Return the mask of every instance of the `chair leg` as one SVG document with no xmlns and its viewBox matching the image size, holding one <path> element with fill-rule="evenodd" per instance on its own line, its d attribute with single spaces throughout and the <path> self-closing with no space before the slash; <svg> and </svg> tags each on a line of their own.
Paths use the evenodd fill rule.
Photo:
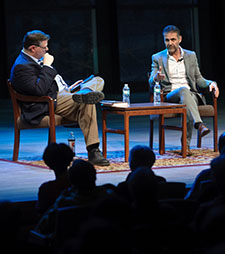
<svg viewBox="0 0 225 254">
<path fill-rule="evenodd" d="M 216 114 L 213 118 L 213 130 L 214 134 L 213 132 L 214 146 L 214 152 L 218 152 L 218 127 L 217 116 Z"/>
<path fill-rule="evenodd" d="M 159 117 L 159 154 L 161 154 L 161 155 L 165 153 L 165 130 L 164 126 L 165 120 L 164 122 L 164 117 L 165 116 L 161 115 Z"/>
<path fill-rule="evenodd" d="M 13 161 L 17 161 L 18 159 L 19 148 L 20 138 L 20 130 L 18 128 L 14 128 L 14 144 L 13 157 Z"/>
<path fill-rule="evenodd" d="M 149 140 L 149 146 L 152 150 L 153 148 L 153 142 L 154 128 L 154 120 L 150 119 L 150 125 Z"/>
<path fill-rule="evenodd" d="M 49 130 L 48 143 L 55 143 L 56 141 L 55 126 L 53 127 L 49 127 Z"/>
<path fill-rule="evenodd" d="M 200 148 L 201 148 L 202 141 L 201 137 L 199 133 L 199 131 L 197 131 L 197 147 Z"/>
</svg>

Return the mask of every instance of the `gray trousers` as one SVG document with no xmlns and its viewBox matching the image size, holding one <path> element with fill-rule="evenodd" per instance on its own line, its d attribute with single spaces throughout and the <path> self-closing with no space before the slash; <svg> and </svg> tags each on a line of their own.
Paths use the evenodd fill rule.
<svg viewBox="0 0 225 254">
<path fill-rule="evenodd" d="M 177 89 L 176 89 L 166 95 L 166 101 L 169 102 L 183 104 L 185 104 L 187 109 L 187 146 L 190 146 L 190 144 L 192 136 L 193 126 L 195 123 L 202 122 L 198 109 L 198 100 L 197 96 L 193 93 L 187 88 L 186 87 L 182 87 Z"/>
</svg>

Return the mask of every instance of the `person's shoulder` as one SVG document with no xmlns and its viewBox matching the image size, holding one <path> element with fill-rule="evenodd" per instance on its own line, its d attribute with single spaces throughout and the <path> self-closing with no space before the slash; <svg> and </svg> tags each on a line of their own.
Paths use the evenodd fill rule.
<svg viewBox="0 0 225 254">
<path fill-rule="evenodd" d="M 15 64 L 22 64 L 35 63 L 33 59 L 32 61 L 32 58 L 22 52 L 20 52 L 20 53 L 17 57 L 15 61 Z"/>
<path fill-rule="evenodd" d="M 55 180 L 52 180 L 45 182 L 40 185 L 39 190 L 40 191 L 44 191 L 49 188 L 53 186 L 52 185 L 56 184 L 55 183 Z"/>
<path fill-rule="evenodd" d="M 17 58 L 14 63 L 13 68 L 12 66 L 12 71 L 16 72 L 19 71 L 24 71 L 33 70 L 34 68 L 38 68 L 38 64 L 33 60 L 27 56 L 23 55 L 22 56 L 22 52 Z"/>
<path fill-rule="evenodd" d="M 184 49 L 183 48 L 184 55 L 195 56 L 196 56 L 196 52 L 192 50 Z"/>
<path fill-rule="evenodd" d="M 152 55 L 153 58 L 159 58 L 164 56 L 167 55 L 167 50 L 166 49 L 161 51 L 160 51 Z"/>
</svg>

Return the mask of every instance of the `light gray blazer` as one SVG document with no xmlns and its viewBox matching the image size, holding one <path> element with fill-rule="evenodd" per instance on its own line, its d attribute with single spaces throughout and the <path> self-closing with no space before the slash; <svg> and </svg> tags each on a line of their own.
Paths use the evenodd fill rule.
<svg viewBox="0 0 225 254">
<path fill-rule="evenodd" d="M 203 104 L 205 104 L 205 98 L 201 95 L 198 92 L 198 87 L 201 88 L 206 88 L 214 81 L 208 80 L 207 80 L 201 75 L 196 55 L 197 54 L 193 51 L 183 49 L 184 53 L 183 57 L 186 71 L 187 79 L 193 93 L 197 93 L 202 100 Z M 171 91 L 172 86 L 169 80 L 168 61 L 167 49 L 164 50 L 159 52 L 153 55 L 152 58 L 151 73 L 149 79 L 149 81 L 150 89 L 153 90 L 154 84 L 154 77 L 156 74 L 160 65 L 162 68 L 162 74 L 165 74 L 165 79 L 161 81 L 161 87 L 163 91 L 164 95 L 165 95 Z"/>
</svg>

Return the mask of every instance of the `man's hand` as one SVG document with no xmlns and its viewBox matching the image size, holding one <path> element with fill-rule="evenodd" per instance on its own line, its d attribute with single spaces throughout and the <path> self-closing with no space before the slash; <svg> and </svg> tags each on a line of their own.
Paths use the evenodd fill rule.
<svg viewBox="0 0 225 254">
<path fill-rule="evenodd" d="M 51 66 L 54 60 L 54 57 L 48 53 L 47 52 L 44 56 L 43 60 L 43 64 L 46 65 Z"/>
<path fill-rule="evenodd" d="M 83 80 L 79 80 L 77 81 L 69 87 L 72 87 L 70 88 L 74 87 L 83 82 Z"/>
<path fill-rule="evenodd" d="M 79 80 L 77 81 L 68 88 L 71 93 L 72 93 L 79 89 L 80 88 L 79 83 L 80 85 L 83 81 L 84 80 Z"/>
<path fill-rule="evenodd" d="M 159 69 L 157 73 L 154 78 L 154 81 L 157 82 L 158 80 L 158 82 L 165 79 L 165 74 L 162 74 L 161 72 L 162 68 L 163 67 L 159 66 Z"/>
<path fill-rule="evenodd" d="M 219 96 L 219 89 L 216 83 L 214 82 L 212 82 L 209 86 L 209 90 L 210 92 L 214 91 L 214 94 L 217 99 Z"/>
</svg>

